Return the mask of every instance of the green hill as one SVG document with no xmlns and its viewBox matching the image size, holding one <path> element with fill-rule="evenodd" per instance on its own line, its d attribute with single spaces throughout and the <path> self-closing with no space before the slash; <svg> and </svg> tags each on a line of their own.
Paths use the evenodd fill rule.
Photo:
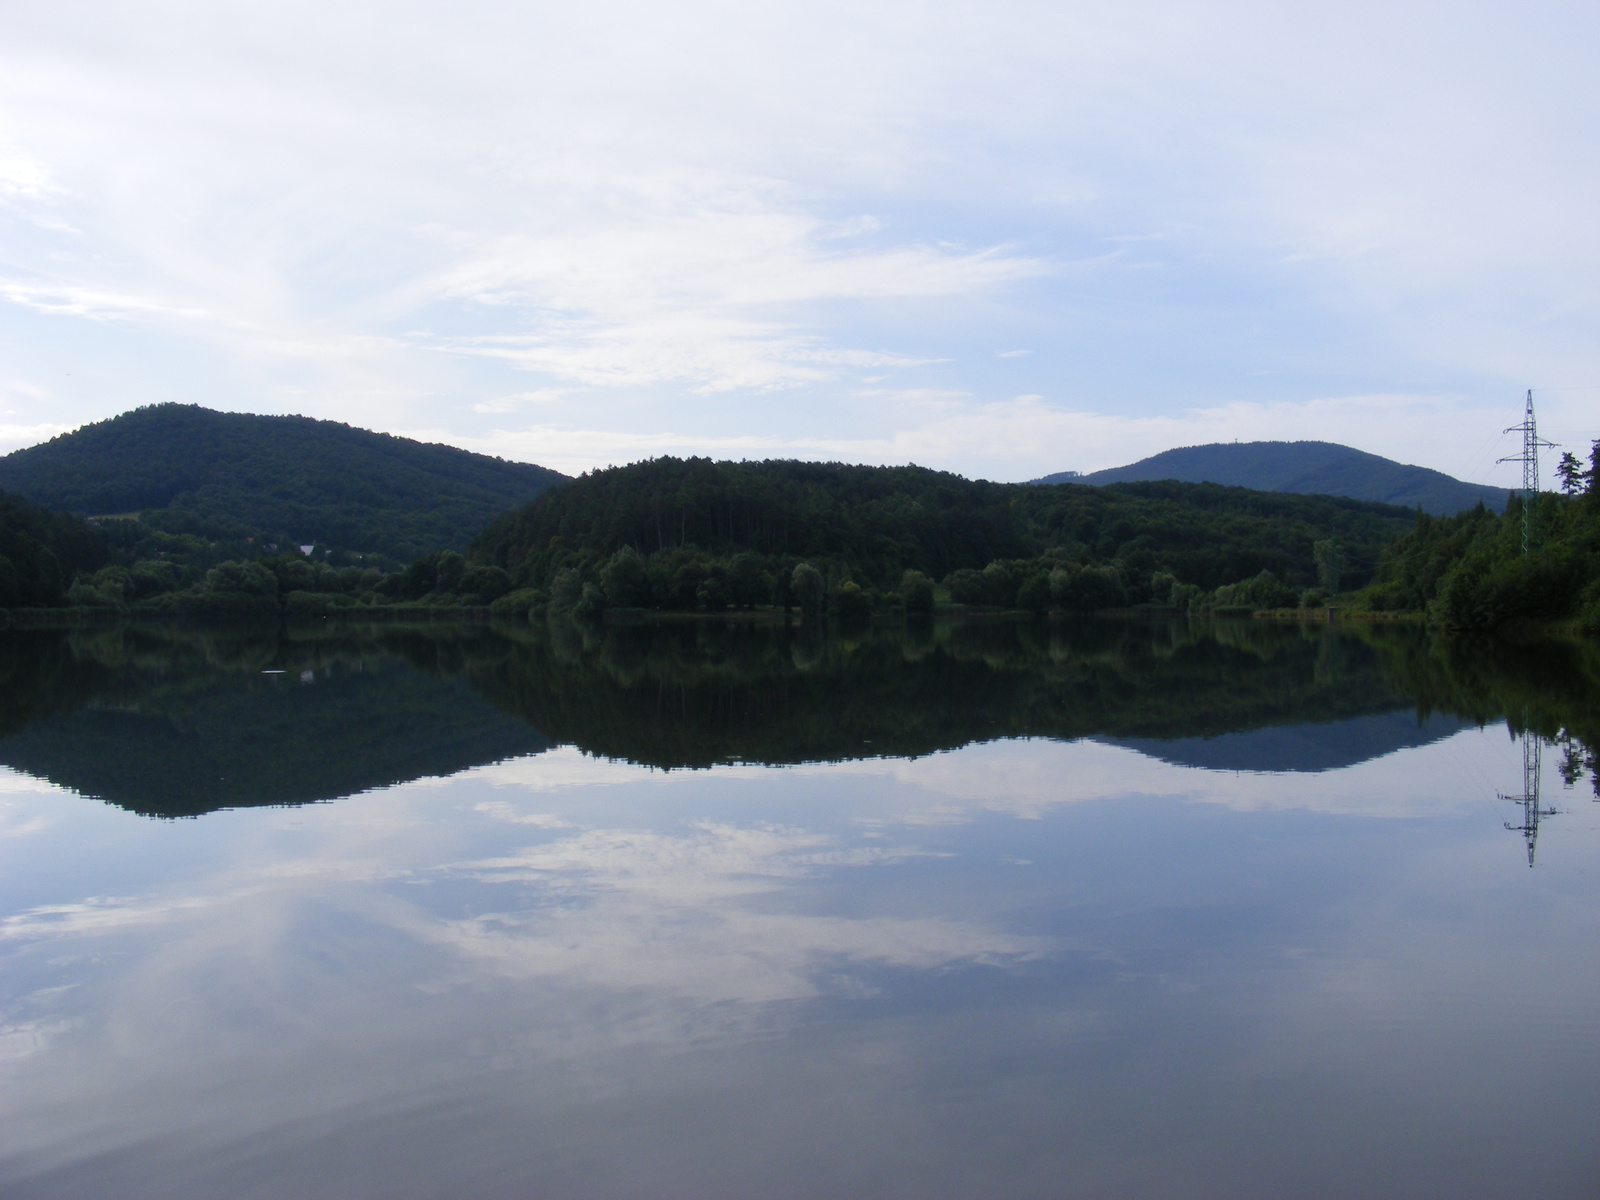
<svg viewBox="0 0 1600 1200">
<path fill-rule="evenodd" d="M 1270 572 L 1291 589 L 1317 584 L 1316 543 L 1336 540 L 1346 565 L 1346 586 L 1363 583 L 1383 546 L 1410 528 L 1412 515 L 1402 509 L 1336 497 L 1274 494 L 1211 485 L 1163 482 L 1094 487 L 1050 487 L 989 483 L 917 467 L 873 467 L 786 461 L 732 463 L 664 458 L 588 474 L 495 521 L 473 545 L 473 559 L 505 569 L 515 587 L 569 592 L 593 584 L 613 605 L 685 609 L 795 603 L 790 587 L 798 563 L 811 563 L 831 586 L 883 591 L 901 588 L 908 569 L 943 581 L 954 601 L 998 606 L 1108 608 L 1146 601 L 1168 602 L 1174 581 L 1210 590 Z"/>
<path fill-rule="evenodd" d="M 109 559 L 109 551 L 101 535 L 85 522 L 67 514 L 46 511 L 17 497 L 0 491 L 0 610 L 11 608 L 48 607 L 66 604 L 66 591 L 78 571 L 94 571 Z"/>
<path fill-rule="evenodd" d="M 1273 492 L 1332 495 L 1421 509 L 1433 515 L 1452 515 L 1482 503 L 1497 511 L 1507 504 L 1507 489 L 1467 483 L 1432 469 L 1408 465 L 1341 445 L 1317 441 L 1265 442 L 1221 443 L 1173 449 L 1129 465 L 1086 474 L 1063 472 L 1034 481 L 1043 484 L 1072 483 L 1098 485 L 1131 481 L 1170 480 L 1213 483 Z"/>
<path fill-rule="evenodd" d="M 216 412 L 196 406 L 166 404 L 137 409 L 0 458 L 0 486 L 44 507 L 86 515 L 139 514 L 150 528 L 240 542 L 244 537 L 313 544 L 407 560 L 445 548 L 464 549 L 471 536 L 509 508 L 525 503 L 564 477 L 551 470 L 311 418 Z"/>
</svg>

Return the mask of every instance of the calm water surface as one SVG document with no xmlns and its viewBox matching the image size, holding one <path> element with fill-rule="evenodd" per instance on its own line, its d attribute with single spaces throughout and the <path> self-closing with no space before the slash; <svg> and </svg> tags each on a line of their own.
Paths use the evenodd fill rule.
<svg viewBox="0 0 1600 1200">
<path fill-rule="evenodd" d="M 1592 1197 L 1600 1193 L 1600 815 L 1591 775 L 1598 671 L 1593 647 L 1439 647 L 1412 631 L 1337 634 L 1241 624 L 948 628 L 807 639 L 783 630 L 375 630 L 249 637 L 124 631 L 0 642 L 0 1186 L 4 1197 Z"/>
</svg>

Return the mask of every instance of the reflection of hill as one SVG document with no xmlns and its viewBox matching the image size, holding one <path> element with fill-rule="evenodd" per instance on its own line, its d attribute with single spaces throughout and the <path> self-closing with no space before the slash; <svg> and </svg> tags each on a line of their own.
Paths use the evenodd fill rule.
<svg viewBox="0 0 1600 1200">
<path fill-rule="evenodd" d="M 150 816 L 192 815 L 224 807 L 304 803 L 331 798 L 544 749 L 550 744 L 534 729 L 495 710 L 459 677 L 440 678 L 370 646 L 245 642 L 202 653 L 196 643 L 129 643 L 115 638 L 113 645 L 78 644 L 75 657 L 60 640 L 46 659 L 76 661 L 66 675 L 98 685 L 66 690 L 57 704 L 40 706 L 32 723 L 0 740 L 0 763 Z"/>
<path fill-rule="evenodd" d="M 1335 721 L 1394 709 L 1406 700 L 1389 685 L 1372 650 L 1328 632 L 1251 623 L 1198 634 L 1186 623 L 1101 622 L 1050 628 L 1032 624 L 973 625 L 915 635 L 906 631 L 821 642 L 784 629 L 649 627 L 585 635 L 573 628 L 531 641 L 518 653 L 472 671 L 475 684 L 487 695 L 550 734 L 593 753 L 666 767 L 707 765 L 732 759 L 776 763 L 882 755 L 918 755 L 982 740 L 1020 736 L 1185 738 L 1207 737 L 1261 727 Z"/>
<path fill-rule="evenodd" d="M 1600 792 L 1600 644 L 1592 639 L 1448 639 L 1421 646 L 1381 637 L 1374 630 L 1367 635 L 1382 658 L 1385 670 L 1412 699 L 1418 711 L 1456 713 L 1483 724 L 1505 717 L 1509 728 L 1518 733 L 1528 730 L 1564 748 L 1562 775 L 1571 783 L 1587 771 L 1598 798 Z"/>
<path fill-rule="evenodd" d="M 0 638 L 0 762 L 145 814 L 192 815 L 220 807 L 311 802 L 570 743 L 589 753 L 664 767 L 706 766 L 733 760 L 772 763 L 915 755 L 1006 737 L 1101 738 L 1177 764 L 1252 771 L 1311 771 L 1349 765 L 1513 712 L 1551 738 L 1571 731 L 1574 771 L 1589 759 L 1600 663 L 1588 648 L 1551 645 L 1516 650 L 1433 643 L 1413 627 L 1351 632 L 1250 622 L 1183 622 L 969 624 L 823 638 L 799 629 L 701 624 L 628 628 L 433 626 L 426 631 L 338 626 L 315 636 L 97 634 Z"/>
<path fill-rule="evenodd" d="M 1105 743 L 1122 746 L 1175 765 L 1221 770 L 1314 772 L 1346 767 L 1407 748 L 1425 745 L 1456 733 L 1471 723 L 1461 718 L 1436 713 L 1420 721 L 1411 708 L 1388 713 L 1350 718 L 1339 722 L 1280 726 L 1202 738 L 1157 739 L 1147 738 L 1102 738 Z"/>
</svg>

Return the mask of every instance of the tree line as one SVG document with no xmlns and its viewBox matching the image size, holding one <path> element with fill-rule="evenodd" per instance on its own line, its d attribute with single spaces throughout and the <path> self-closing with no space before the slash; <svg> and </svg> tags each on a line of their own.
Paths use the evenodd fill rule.
<svg viewBox="0 0 1600 1200">
<path fill-rule="evenodd" d="M 1375 611 L 1424 613 L 1441 628 L 1464 630 L 1494 630 L 1521 622 L 1552 623 L 1576 621 L 1591 632 L 1600 632 L 1600 440 L 1592 445 L 1588 470 L 1568 451 L 1558 469 L 1561 491 L 1541 494 L 1525 505 L 1523 498 L 1514 496 L 1503 513 L 1495 514 L 1482 506 L 1448 519 L 1417 514 L 1413 528 L 1385 548 L 1373 582 L 1355 598 L 1355 605 Z"/>
<path fill-rule="evenodd" d="M 869 467 L 787 461 L 735 463 L 663 458 L 587 474 L 496 520 L 473 542 L 468 558 L 505 570 L 514 590 L 536 602 L 588 611 L 608 606 L 682 610 L 775 606 L 863 611 L 884 605 L 929 608 L 936 600 L 1004 608 L 1093 610 L 1141 605 L 1292 607 L 1330 583 L 1316 556 L 1319 543 L 1346 546 L 1350 562 L 1373 564 L 1383 546 L 1408 527 L 1410 514 L 1390 506 L 1331 497 L 1277 495 L 1207 484 L 1135 483 L 1106 486 L 996 484 L 916 467 Z M 1371 574 L 1356 565 L 1350 579 L 1359 585 Z"/>
<path fill-rule="evenodd" d="M 1425 613 L 1444 628 L 1493 629 L 1518 620 L 1581 620 L 1600 630 L 1600 498 L 1595 485 L 1596 449 L 1587 472 L 1566 462 L 1564 493 L 1543 496 L 1530 514 L 1531 552 L 1521 553 L 1521 500 L 1499 515 L 1480 507 L 1448 519 L 1367 502 L 1174 482 L 1091 485 L 999 485 L 915 467 L 866 467 L 794 462 L 733 463 L 665 458 L 587 474 L 495 519 L 463 553 L 439 549 L 388 572 L 346 556 L 277 546 L 218 561 L 216 545 L 155 541 L 114 521 L 95 525 L 0 495 L 0 607 L 75 606 L 191 617 L 314 615 L 356 607 L 486 607 L 517 618 L 546 611 L 592 618 L 607 609 L 717 612 L 773 607 L 850 620 L 886 610 L 917 614 L 942 606 L 1081 612 L 1138 607 L 1243 612 L 1338 603 L 1351 610 Z"/>
</svg>

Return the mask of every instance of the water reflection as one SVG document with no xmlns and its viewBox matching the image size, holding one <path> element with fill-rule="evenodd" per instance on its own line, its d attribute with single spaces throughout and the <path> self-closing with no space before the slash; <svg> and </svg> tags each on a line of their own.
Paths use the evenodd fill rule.
<svg viewBox="0 0 1600 1200">
<path fill-rule="evenodd" d="M 666 768 L 917 756 L 1002 737 L 1096 738 L 1177 764 L 1234 771 L 1318 771 L 1341 768 L 1500 719 L 1568 745 L 1568 774 L 1578 779 L 1592 757 L 1595 662 L 1582 647 L 1543 646 L 1537 686 L 1491 650 L 1441 647 L 1409 628 L 1351 632 L 1250 622 L 1087 622 L 1073 625 L 961 625 L 865 631 L 848 638 L 817 638 L 799 630 L 710 625 L 627 628 L 344 627 L 266 635 L 123 629 L 84 635 L 18 635 L 0 641 L 0 763 L 142 813 L 175 817 L 242 805 L 319 801 L 571 743 L 590 754 Z"/>
<path fill-rule="evenodd" d="M 545 749 L 551 744 L 535 729 L 489 704 L 463 677 L 467 661 L 496 652 L 502 641 L 470 628 L 437 630 L 425 636 L 348 629 L 331 638 L 220 631 L 202 633 L 124 628 L 86 636 L 22 635 L 0 642 L 0 690 L 8 695 L 0 763 L 149 816 L 191 816 L 225 807 L 303 803 L 335 798 L 420 777 L 448 775 L 475 765 Z"/>
<path fill-rule="evenodd" d="M 1508 831 L 1521 833 L 1525 839 L 1528 867 L 1534 868 L 1540 822 L 1542 818 L 1558 815 L 1558 810 L 1553 807 L 1546 809 L 1540 807 L 1542 802 L 1541 785 L 1544 741 L 1530 729 L 1524 729 L 1520 739 L 1522 758 L 1522 791 L 1517 795 L 1499 794 L 1501 799 L 1511 801 L 1522 808 L 1521 824 L 1504 823 Z"/>
<path fill-rule="evenodd" d="M 237 644 L 131 633 L 34 645 L 40 678 L 0 749 L 28 747 L 31 775 L 0 773 L 0 1192 L 9 1197 L 438 1196 L 1590 1196 L 1599 1177 L 1587 1104 L 1600 1062 L 1599 964 L 1592 953 L 1600 826 L 1587 811 L 1565 821 L 1530 874 L 1506 845 L 1492 785 L 1524 765 L 1500 721 L 1581 774 L 1588 726 L 1576 692 L 1591 664 L 1546 657 L 1556 686 L 1542 693 L 1488 649 L 1438 647 L 1406 630 L 1343 638 L 1323 631 L 1121 625 L 1060 629 L 955 628 L 807 643 L 778 630 L 365 631 Z M 181 794 L 186 811 L 233 804 L 198 821 L 145 820 L 187 761 L 223 762 L 235 752 L 268 774 L 258 792 L 205 779 Z M 38 781 L 74 770 L 73 744 L 94 748 L 96 802 Z M 466 752 L 420 729 L 429 714 L 457 723 Z M 321 795 L 340 803 L 270 809 L 251 799 Z M 119 766 L 153 724 L 157 749 Z M 328 765 L 346 738 L 355 766 Z"/>
</svg>

